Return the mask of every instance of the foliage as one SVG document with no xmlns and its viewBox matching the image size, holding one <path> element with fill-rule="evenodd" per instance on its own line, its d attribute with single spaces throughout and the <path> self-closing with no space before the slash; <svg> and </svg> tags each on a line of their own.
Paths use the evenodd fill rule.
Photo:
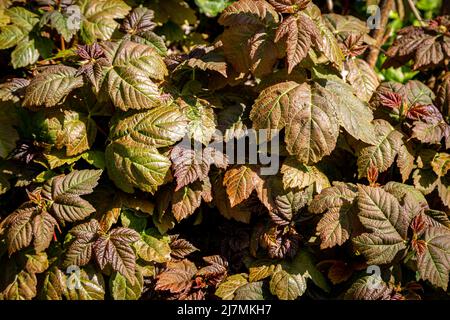
<svg viewBox="0 0 450 320">
<path fill-rule="evenodd" d="M 364 59 L 364 52 L 373 42 L 365 23 L 354 16 L 325 13 L 311 0 L 165 1 L 41 0 L 32 2 L 0 1 L 0 56 L 10 63 L 1 74 L 0 95 L 0 267 L 0 298 L 57 300 L 136 299 L 198 300 L 203 299 L 323 299 L 404 299 L 443 298 L 448 292 L 450 265 L 450 74 L 446 68 L 450 57 L 450 17 L 442 16 L 399 30 L 383 61 L 384 67 L 405 67 L 419 71 L 417 79 L 404 78 L 401 82 L 383 81 Z M 242 142 L 248 129 L 278 129 L 280 166 L 275 174 L 263 175 L 268 163 L 250 163 L 248 153 L 237 163 L 218 148 L 226 142 Z M 427 7 L 420 0 L 420 9 L 435 11 L 437 6 Z M 367 274 L 374 265 L 380 272 L 379 276 Z M 258 140 L 258 153 L 265 152 Z"/>
</svg>

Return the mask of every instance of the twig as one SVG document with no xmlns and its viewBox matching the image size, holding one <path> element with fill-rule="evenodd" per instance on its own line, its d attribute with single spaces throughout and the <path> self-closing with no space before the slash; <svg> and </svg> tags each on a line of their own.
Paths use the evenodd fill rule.
<svg viewBox="0 0 450 320">
<path fill-rule="evenodd" d="M 427 25 L 426 24 L 422 19 L 421 15 L 420 14 L 413 1 L 414 0 L 408 0 L 408 3 L 413 13 L 416 18 L 420 23 L 423 26 Z"/>
<path fill-rule="evenodd" d="M 384 37 L 389 17 L 389 13 L 394 4 L 394 0 L 383 0 L 381 5 L 380 22 L 379 27 L 372 32 L 372 36 L 375 40 L 375 45 L 371 46 L 371 48 L 366 58 L 367 63 L 373 68 L 377 62 L 380 51 L 379 47 L 380 48 L 383 44 Z"/>
<path fill-rule="evenodd" d="M 334 8 L 333 0 L 327 0 L 327 8 L 330 13 L 332 13 Z"/>
</svg>

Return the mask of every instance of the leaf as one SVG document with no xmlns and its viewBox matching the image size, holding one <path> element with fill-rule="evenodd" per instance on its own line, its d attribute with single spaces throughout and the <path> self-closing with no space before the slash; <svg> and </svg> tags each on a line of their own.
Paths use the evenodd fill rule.
<svg viewBox="0 0 450 320">
<path fill-rule="evenodd" d="M 66 252 L 66 256 L 64 261 L 64 265 L 67 266 L 74 265 L 83 266 L 89 263 L 91 259 L 93 250 L 92 247 L 94 243 L 97 238 L 97 233 L 100 227 L 98 221 L 93 219 L 88 222 L 77 226 L 71 229 L 70 232 L 72 234 L 77 238 L 73 241 Z"/>
<path fill-rule="evenodd" d="M 196 181 L 194 183 L 184 187 L 175 192 L 172 199 L 172 211 L 175 218 L 178 222 L 188 217 L 194 213 L 196 209 L 200 207 L 202 199 L 206 196 L 210 189 L 209 182 L 204 182 Z"/>
<path fill-rule="evenodd" d="M 258 177 L 257 173 L 253 169 L 251 166 L 241 165 L 230 169 L 225 173 L 223 183 L 225 187 L 230 200 L 231 208 L 239 204 L 250 196 L 253 191 L 255 190 Z"/>
<path fill-rule="evenodd" d="M 412 143 L 408 142 L 401 145 L 398 151 L 397 164 L 400 170 L 400 172 L 402 176 L 402 181 L 405 182 L 409 177 L 414 168 L 414 159 L 415 161 L 414 153 L 412 147 Z"/>
<path fill-rule="evenodd" d="M 171 251 L 170 255 L 178 259 L 182 259 L 194 252 L 200 250 L 197 248 L 188 241 L 184 239 L 179 239 L 177 238 L 170 243 L 170 249 Z"/>
<path fill-rule="evenodd" d="M 275 42 L 279 42 L 279 40 L 283 40 L 283 42 L 286 47 L 288 69 L 288 73 L 291 73 L 294 67 L 298 65 L 308 54 L 312 44 L 318 45 L 320 42 L 320 32 L 315 23 L 306 15 L 301 13 L 296 16 L 290 16 L 279 25 L 275 35 Z"/>
<path fill-rule="evenodd" d="M 65 274 L 61 270 L 56 267 L 51 267 L 45 274 L 44 281 L 39 294 L 39 298 L 45 300 L 62 300 L 62 296 L 67 293 L 67 280 Z"/>
<path fill-rule="evenodd" d="M 193 263 L 186 259 L 181 261 L 169 263 L 166 270 L 161 273 L 157 276 L 157 282 L 155 288 L 157 290 L 168 290 L 172 293 L 179 293 L 183 291 L 191 285 L 192 277 L 196 274 L 197 269 Z"/>
<path fill-rule="evenodd" d="M 167 69 L 162 59 L 152 47 L 137 43 L 128 40 L 124 40 L 118 43 L 107 42 L 102 45 L 107 59 L 113 64 L 106 75 L 105 84 L 110 97 L 115 106 L 125 111 L 129 109 L 149 109 L 160 105 L 160 94 L 157 86 L 153 80 L 162 80 L 167 74 Z"/>
<path fill-rule="evenodd" d="M 110 277 L 110 282 L 111 294 L 114 300 L 138 300 L 140 297 L 143 289 L 144 281 L 143 277 L 141 273 L 137 271 L 135 275 L 135 280 L 132 282 L 129 281 L 123 276 L 119 273 L 115 272 L 111 278 Z"/>
<path fill-rule="evenodd" d="M 314 166 L 308 166 L 298 162 L 295 158 L 289 157 L 284 161 L 280 171 L 283 175 L 283 184 L 285 189 L 290 188 L 297 188 L 302 189 L 314 183 L 318 179 L 320 172 L 318 168 Z"/>
<path fill-rule="evenodd" d="M 326 89 L 332 93 L 331 97 L 335 103 L 335 106 L 340 125 L 355 138 L 366 143 L 372 144 L 376 143 L 376 131 L 372 123 L 373 117 L 372 112 L 367 104 L 362 101 L 353 94 L 353 88 L 343 82 L 332 79 L 327 79 L 324 85 Z"/>
<path fill-rule="evenodd" d="M 322 38 L 321 41 L 318 41 L 319 49 L 329 60 L 337 66 L 340 71 L 343 64 L 344 56 L 335 36 L 332 31 L 328 28 L 323 19 L 321 15 L 320 10 L 316 5 L 310 5 L 305 11 L 315 23 L 320 32 Z"/>
<path fill-rule="evenodd" d="M 44 251 L 40 253 L 34 254 L 25 254 L 26 260 L 25 269 L 30 273 L 36 274 L 37 273 L 43 273 L 49 267 L 49 263 L 47 255 Z"/>
<path fill-rule="evenodd" d="M 33 64 L 37 61 L 39 57 L 39 53 L 34 44 L 34 40 L 30 40 L 26 41 L 22 41 L 19 43 L 11 54 L 11 62 L 14 68 L 15 69 L 27 66 Z"/>
<path fill-rule="evenodd" d="M 6 158 L 12 150 L 16 147 L 16 143 L 19 138 L 19 134 L 14 127 L 18 124 L 18 120 L 15 116 L 15 111 L 14 109 L 1 106 L 0 109 L 0 158 Z"/>
<path fill-rule="evenodd" d="M 236 274 L 226 278 L 226 280 L 221 283 L 218 287 L 215 292 L 215 295 L 219 297 L 224 300 L 233 300 L 236 290 L 248 283 L 247 279 L 245 274 Z"/>
<path fill-rule="evenodd" d="M 164 106 L 158 107 L 142 112 L 128 112 L 121 116 L 113 119 L 110 136 L 114 140 L 128 135 L 133 141 L 150 145 L 157 148 L 169 146 L 183 138 L 187 130 L 187 119 L 177 106 L 173 105 L 171 106 Z"/>
<path fill-rule="evenodd" d="M 218 15 L 220 13 L 228 6 L 232 3 L 230 0 L 195 0 L 196 5 L 199 7 L 200 11 L 209 17 L 214 17 Z"/>
<path fill-rule="evenodd" d="M 137 33 L 139 34 L 148 31 L 152 30 L 156 27 L 156 23 L 152 21 L 154 17 L 154 12 L 144 7 L 138 7 L 133 9 L 123 22 L 123 26 L 124 30 L 131 34 Z"/>
<path fill-rule="evenodd" d="M 67 156 L 73 156 L 81 153 L 89 149 L 92 144 L 94 143 L 97 131 L 96 123 L 92 119 L 74 111 L 66 111 L 64 114 L 64 121 L 63 125 L 64 135 L 64 143 L 66 147 L 66 152 Z"/>
<path fill-rule="evenodd" d="M 84 41 L 88 43 L 92 43 L 97 39 L 104 40 L 108 40 L 112 35 L 114 31 L 119 25 L 114 19 L 123 19 L 129 13 L 130 8 L 123 0 L 96 0 L 92 1 L 82 0 L 78 0 L 77 3 L 80 7 L 83 19 L 81 29 L 81 35 Z"/>
<path fill-rule="evenodd" d="M 52 200 L 51 210 L 60 221 L 65 221 L 72 222 L 82 220 L 95 211 L 92 205 L 87 201 L 81 198 L 80 196 L 92 193 L 94 188 L 95 188 L 102 173 L 102 170 L 81 170 L 79 171 L 74 171 L 67 175 L 61 175 L 50 180 L 44 187 L 48 198 Z"/>
<path fill-rule="evenodd" d="M 55 10 L 50 13 L 50 19 L 51 25 L 66 41 L 70 41 L 75 34 L 76 34 L 80 27 L 80 25 L 76 23 L 72 23 L 71 16 L 67 16 L 59 11 Z"/>
<path fill-rule="evenodd" d="M 209 106 L 199 101 L 187 103 L 183 100 L 178 100 L 182 109 L 188 120 L 188 136 L 195 141 L 201 142 L 205 145 L 208 145 L 212 138 L 216 130 L 216 116 L 213 109 Z"/>
<path fill-rule="evenodd" d="M 37 286 L 37 279 L 35 273 L 30 273 L 24 270 L 22 270 L 15 275 L 14 279 L 3 291 L 2 296 L 7 300 L 30 300 L 36 296 L 37 292 L 36 288 Z"/>
<path fill-rule="evenodd" d="M 33 226 L 32 222 L 37 210 L 33 205 L 29 203 L 25 203 L 10 216 L 9 221 L 9 226 L 6 237 L 8 245 L 8 251 L 9 255 L 26 247 L 30 246 L 33 236 Z"/>
<path fill-rule="evenodd" d="M 292 262 L 283 265 L 284 269 L 291 274 L 301 275 L 305 278 L 310 278 L 313 282 L 313 283 L 326 292 L 330 292 L 330 288 L 323 275 L 318 269 L 314 258 L 310 252 L 304 249 L 303 249 L 293 258 Z"/>
<path fill-rule="evenodd" d="M 263 281 L 259 281 L 259 282 L 248 283 L 242 286 L 236 290 L 234 299 L 237 300 L 266 300 L 269 295 L 266 291 L 264 287 L 264 283 Z"/>
<path fill-rule="evenodd" d="M 160 154 L 157 149 L 151 146 L 131 140 L 129 137 L 124 137 L 110 143 L 106 148 L 105 157 L 109 177 L 115 183 L 117 187 L 126 192 L 133 193 L 134 188 L 138 188 L 146 192 L 155 193 L 157 187 L 164 183 L 166 175 L 169 169 L 171 164 L 169 160 L 166 156 Z"/>
<path fill-rule="evenodd" d="M 33 222 L 33 229 L 34 241 L 33 243 L 35 251 L 39 253 L 39 252 L 43 251 L 48 248 L 50 244 L 54 234 L 54 229 L 57 224 L 57 222 L 48 212 L 44 211 L 34 217 Z"/>
<path fill-rule="evenodd" d="M 272 276 L 270 283 L 270 289 L 271 293 L 277 296 L 281 300 L 294 300 L 300 296 L 302 296 L 306 290 L 307 286 L 305 277 L 299 274 L 293 275 L 283 270 L 279 269 Z"/>
<path fill-rule="evenodd" d="M 447 290 L 449 280 L 450 264 L 450 231 L 444 227 L 431 227 L 426 229 L 422 240 L 425 241 L 425 251 L 417 254 L 417 266 L 421 279 L 430 281 L 433 285 Z"/>
<path fill-rule="evenodd" d="M 177 184 L 175 191 L 179 190 L 183 187 L 197 180 L 204 180 L 208 175 L 210 164 L 209 159 L 204 155 L 203 150 L 197 150 L 198 148 L 193 149 L 190 145 L 186 145 L 186 143 L 178 143 L 172 150 L 170 155 L 173 165 L 174 175 L 177 180 Z"/>
<path fill-rule="evenodd" d="M 104 300 L 105 294 L 105 284 L 104 279 L 101 273 L 95 271 L 92 267 L 88 267 L 82 269 L 78 272 L 73 273 L 67 277 L 67 293 L 64 294 L 68 300 Z"/>
<path fill-rule="evenodd" d="M 379 85 L 378 77 L 374 70 L 364 60 L 360 59 L 352 59 L 344 62 L 344 69 L 348 71 L 346 79 L 347 81 L 352 87 L 357 88 L 355 91 L 356 96 L 362 100 L 368 102 Z"/>
<path fill-rule="evenodd" d="M 398 253 L 406 248 L 405 241 L 407 231 L 409 224 L 406 216 L 398 201 L 394 196 L 379 188 L 358 185 L 358 196 L 359 218 L 364 227 L 372 233 L 365 233 L 353 239 L 353 242 L 358 250 L 362 252 L 366 258 L 368 264 L 381 264 L 390 263 Z"/>
<path fill-rule="evenodd" d="M 375 167 L 380 173 L 385 171 L 392 165 L 399 150 L 403 143 L 402 139 L 403 135 L 389 124 L 389 123 L 380 119 L 374 120 L 376 137 L 376 143 L 375 145 L 362 148 L 358 156 L 358 176 L 361 177 L 367 176 L 367 172 L 371 167 Z"/>
<path fill-rule="evenodd" d="M 222 13 L 218 21 L 221 24 L 225 26 L 241 25 L 258 24 L 262 24 L 272 22 L 278 22 L 278 17 L 276 11 L 266 1 L 258 0 L 242 0 L 235 2 L 226 8 Z"/>
<path fill-rule="evenodd" d="M 352 285 L 347 291 L 344 296 L 345 299 L 350 300 L 390 300 L 390 296 L 392 292 L 392 288 L 387 285 L 379 276 L 373 275 L 371 276 L 367 276 L 359 279 L 355 282 Z"/>
<path fill-rule="evenodd" d="M 120 227 L 112 230 L 109 234 L 100 236 L 96 241 L 93 246 L 95 253 L 96 259 L 101 269 L 105 268 L 108 263 L 114 270 L 119 272 L 133 283 L 133 278 L 135 270 L 135 254 L 130 244 L 139 240 L 139 236 L 134 230 L 126 228 Z"/>
<path fill-rule="evenodd" d="M 287 150 L 291 155 L 295 155 L 298 161 L 305 164 L 317 162 L 324 156 L 331 153 L 336 143 L 338 134 L 338 125 L 334 109 L 329 103 L 332 99 L 327 91 L 320 86 L 315 84 L 311 86 L 305 83 L 300 85 L 292 81 L 288 81 L 267 88 L 261 92 L 258 98 L 252 108 L 250 115 L 253 125 L 255 129 L 276 129 L 280 130 L 286 126 L 286 134 L 285 141 L 287 145 Z"/>
<path fill-rule="evenodd" d="M 214 71 L 220 73 L 222 76 L 227 77 L 227 65 L 222 51 L 220 51 L 213 46 L 206 47 L 202 46 L 192 49 L 191 54 L 195 56 L 191 58 L 185 63 L 192 68 L 197 68 L 204 71 Z"/>
<path fill-rule="evenodd" d="M 137 255 L 142 259 L 148 262 L 153 262 L 162 263 L 166 262 L 170 260 L 171 248 L 167 242 L 162 239 L 159 239 L 151 235 L 144 234 L 141 235 L 141 239 L 137 241 L 134 245 L 136 249 Z"/>
<path fill-rule="evenodd" d="M 233 207 L 230 202 L 230 199 L 227 193 L 226 189 L 223 184 L 223 179 L 219 178 L 215 182 L 213 186 L 214 195 L 213 199 L 215 204 L 219 210 L 219 211 L 225 218 L 230 219 L 234 219 L 241 222 L 246 223 L 250 223 L 251 214 L 250 210 L 249 210 L 241 204 Z"/>
<path fill-rule="evenodd" d="M 56 105 L 68 94 L 73 90 L 83 85 L 83 81 L 82 77 L 76 77 L 76 69 L 68 66 L 60 65 L 47 67 L 40 73 L 32 79 L 29 85 L 26 89 L 26 93 L 23 102 L 23 106 L 28 107 L 38 107 L 43 106 L 48 107 L 52 107 Z"/>
</svg>

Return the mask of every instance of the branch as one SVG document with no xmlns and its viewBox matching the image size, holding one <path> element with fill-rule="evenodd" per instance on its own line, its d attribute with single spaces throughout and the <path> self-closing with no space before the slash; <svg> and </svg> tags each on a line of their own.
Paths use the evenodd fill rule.
<svg viewBox="0 0 450 320">
<path fill-rule="evenodd" d="M 389 17 L 389 13 L 394 4 L 394 0 L 383 0 L 381 7 L 381 16 L 379 28 L 374 30 L 371 35 L 375 40 L 375 45 L 371 46 L 371 48 L 366 58 L 367 63 L 373 68 L 377 61 L 380 52 L 379 48 L 383 45 L 385 37 L 384 37 Z"/>
</svg>

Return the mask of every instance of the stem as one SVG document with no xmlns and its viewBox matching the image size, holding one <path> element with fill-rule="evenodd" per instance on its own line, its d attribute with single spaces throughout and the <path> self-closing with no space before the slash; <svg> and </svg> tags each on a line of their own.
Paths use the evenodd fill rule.
<svg viewBox="0 0 450 320">
<path fill-rule="evenodd" d="M 334 0 L 327 0 L 327 8 L 330 13 L 334 12 L 333 11 L 334 6 L 333 1 Z"/>
<path fill-rule="evenodd" d="M 366 60 L 369 65 L 373 68 L 377 62 L 380 51 L 380 47 L 383 45 L 385 32 L 389 17 L 389 13 L 394 4 L 394 0 L 383 0 L 381 4 L 381 12 L 380 27 L 372 31 L 372 36 L 375 40 L 375 45 L 371 46 L 371 48 L 367 56 Z"/>
<path fill-rule="evenodd" d="M 61 51 L 65 51 L 65 41 L 63 36 L 61 36 L 60 39 L 61 47 Z"/>
<path fill-rule="evenodd" d="M 422 26 L 425 26 L 426 24 L 422 19 L 422 18 L 418 10 L 415 5 L 413 0 L 408 0 L 408 3 L 414 15 L 418 21 L 419 21 Z"/>
</svg>

